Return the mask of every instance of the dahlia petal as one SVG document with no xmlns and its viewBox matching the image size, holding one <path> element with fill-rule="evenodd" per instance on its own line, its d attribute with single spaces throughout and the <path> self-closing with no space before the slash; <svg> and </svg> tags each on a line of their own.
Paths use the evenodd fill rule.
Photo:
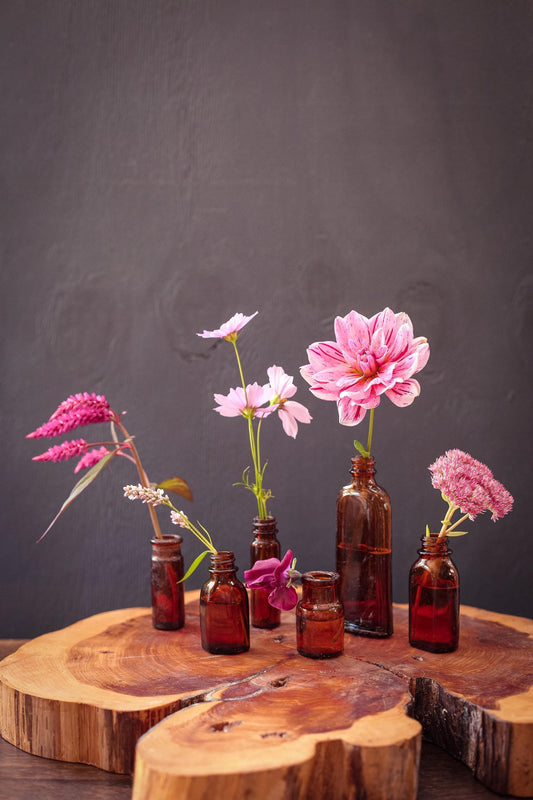
<svg viewBox="0 0 533 800">
<path fill-rule="evenodd" d="M 408 380 L 395 384 L 393 387 L 386 391 L 386 395 L 396 406 L 401 407 L 409 406 L 420 393 L 420 384 L 414 379 L 408 379 Z"/>
<path fill-rule="evenodd" d="M 388 344 L 394 336 L 398 326 L 397 316 L 390 308 L 386 307 L 384 310 L 375 315 L 369 320 L 368 325 L 372 337 L 375 333 L 380 332 L 383 339 L 383 343 Z"/>
<path fill-rule="evenodd" d="M 370 332 L 367 318 L 356 311 L 352 311 L 343 318 L 338 316 L 335 320 L 334 328 L 337 341 L 341 348 L 345 353 L 365 347 L 370 344 Z"/>
<path fill-rule="evenodd" d="M 340 424 L 351 426 L 355 425 L 362 421 L 366 413 L 366 409 L 346 397 L 342 397 L 337 403 Z"/>
</svg>

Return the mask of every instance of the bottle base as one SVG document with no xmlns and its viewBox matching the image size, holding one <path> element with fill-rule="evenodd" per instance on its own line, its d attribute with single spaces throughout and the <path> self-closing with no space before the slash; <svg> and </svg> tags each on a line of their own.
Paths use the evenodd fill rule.
<svg viewBox="0 0 533 800">
<path fill-rule="evenodd" d="M 344 626 L 344 631 L 353 635 L 357 635 L 375 638 L 388 638 L 392 635 L 393 631 L 376 630 L 367 629 L 353 622 L 345 621 Z"/>
<path fill-rule="evenodd" d="M 458 644 L 442 643 L 419 641 L 409 639 L 409 642 L 412 647 L 421 650 L 428 652 L 442 654 L 456 651 L 458 647 Z"/>
<path fill-rule="evenodd" d="M 233 647 L 225 646 L 207 646 L 202 643 L 202 648 L 207 652 L 214 655 L 235 655 L 243 653 L 248 652 L 250 648 L 249 646 L 237 646 Z"/>
<path fill-rule="evenodd" d="M 305 652 L 299 649 L 298 648 L 298 653 L 304 657 L 311 658 L 317 660 L 321 660 L 335 658 L 341 656 L 343 653 L 343 651 L 330 653 L 320 654 Z"/>
</svg>

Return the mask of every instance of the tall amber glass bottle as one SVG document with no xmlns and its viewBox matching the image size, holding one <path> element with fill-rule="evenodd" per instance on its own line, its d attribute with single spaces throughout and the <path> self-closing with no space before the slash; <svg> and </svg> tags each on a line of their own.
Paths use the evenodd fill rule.
<svg viewBox="0 0 533 800">
<path fill-rule="evenodd" d="M 458 648 L 459 634 L 459 577 L 457 569 L 451 559 L 446 537 L 439 541 L 436 533 L 421 538 L 422 547 L 418 550 L 419 557 L 411 568 L 409 578 L 409 641 L 413 647 L 436 653 L 451 652 Z"/>
<path fill-rule="evenodd" d="M 182 536 L 173 534 L 166 534 L 161 538 L 154 538 L 150 541 L 152 546 L 151 569 L 152 620 L 154 628 L 162 630 L 174 630 L 183 627 L 185 619 L 184 608 L 184 592 L 183 583 L 179 582 L 184 573 L 183 558 L 181 551 Z"/>
<path fill-rule="evenodd" d="M 352 483 L 341 489 L 337 501 L 337 571 L 340 577 L 340 597 L 344 607 L 345 621 L 345 630 L 351 633 L 376 637 L 388 637 L 393 633 L 391 558 L 391 510 L 389 497 L 385 490 L 375 483 L 374 457 L 355 456 L 352 460 Z"/>
<path fill-rule="evenodd" d="M 238 580 L 233 551 L 221 551 L 211 555 L 210 579 L 203 586 L 200 593 L 200 623 L 202 648 L 213 654 L 232 655 L 248 651 L 250 644 L 249 615 L 248 597 L 245 586 Z"/>
<path fill-rule="evenodd" d="M 276 519 L 272 516 L 265 519 L 258 517 L 254 517 L 254 528 L 253 532 L 254 538 L 251 545 L 251 567 L 259 560 L 264 560 L 270 558 L 280 558 L 280 545 L 276 535 L 277 534 Z M 281 613 L 279 609 L 272 607 L 268 602 L 269 591 L 262 589 L 251 589 L 251 619 L 253 627 L 268 629 L 272 629 L 279 626 Z"/>
</svg>

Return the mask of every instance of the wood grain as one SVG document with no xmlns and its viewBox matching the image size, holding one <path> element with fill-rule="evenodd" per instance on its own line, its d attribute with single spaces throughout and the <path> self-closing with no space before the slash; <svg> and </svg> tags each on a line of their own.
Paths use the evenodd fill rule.
<svg viewBox="0 0 533 800">
<path fill-rule="evenodd" d="M 533 622 L 463 607 L 461 641 L 457 653 L 436 655 L 410 648 L 407 638 L 407 608 L 395 606 L 395 634 L 389 641 L 346 636 L 346 655 L 333 661 L 312 661 L 296 654 L 293 615 L 284 613 L 281 626 L 273 631 L 253 631 L 251 652 L 233 657 L 210 656 L 200 648 L 196 594 L 188 595 L 186 628 L 176 632 L 154 631 L 148 609 L 129 609 L 101 614 L 27 643 L 0 664 L 2 736 L 26 751 L 58 759 L 87 763 L 118 772 L 132 771 L 135 745 L 140 736 L 134 785 L 134 797 L 165 796 L 162 786 L 179 787 L 179 797 L 196 798 L 215 775 L 240 796 L 260 797 L 267 784 L 274 797 L 348 797 L 356 784 L 370 797 L 416 797 L 421 727 L 407 712 L 419 719 L 427 735 L 468 764 L 480 781 L 499 792 L 522 796 L 533 795 L 531 757 L 533 750 Z M 334 773 L 336 789 L 327 782 Z"/>
</svg>

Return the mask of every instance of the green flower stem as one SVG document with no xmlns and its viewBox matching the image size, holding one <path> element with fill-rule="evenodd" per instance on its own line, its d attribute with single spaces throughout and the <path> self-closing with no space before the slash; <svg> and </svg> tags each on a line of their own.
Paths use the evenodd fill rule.
<svg viewBox="0 0 533 800">
<path fill-rule="evenodd" d="M 260 518 L 267 518 L 266 504 L 262 484 L 262 471 L 261 467 L 259 439 L 261 420 L 259 421 L 257 433 L 257 442 L 254 434 L 253 423 L 251 417 L 247 417 L 250 447 L 255 476 L 255 481 L 253 491 L 256 497 L 258 506 L 258 514 Z M 248 400 L 245 381 L 241 361 L 235 339 L 231 339 L 237 361 L 241 382 L 243 389 L 247 406 L 248 406 Z"/>
<path fill-rule="evenodd" d="M 367 457 L 370 457 L 373 432 L 374 414 L 375 409 L 373 407 L 370 411 L 369 428 L 368 432 L 367 447 L 366 449 L 367 453 Z"/>
<path fill-rule="evenodd" d="M 454 530 L 455 529 L 463 522 L 467 519 L 469 518 L 469 513 L 465 514 L 451 526 L 447 528 L 447 533 Z"/>
<path fill-rule="evenodd" d="M 129 434 L 120 420 L 116 420 L 116 425 L 117 424 L 128 443 L 137 468 L 141 484 L 146 488 L 151 488 L 149 479 L 143 467 L 137 450 L 134 444 L 133 439 Z M 152 505 L 147 504 L 152 524 L 156 538 L 161 539 L 163 538 L 155 510 Z"/>
<path fill-rule="evenodd" d="M 451 523 L 451 519 L 458 507 L 454 505 L 448 499 L 448 509 L 445 516 L 444 520 L 442 520 L 442 526 L 437 538 L 437 541 L 444 539 L 446 535 Z"/>
</svg>

